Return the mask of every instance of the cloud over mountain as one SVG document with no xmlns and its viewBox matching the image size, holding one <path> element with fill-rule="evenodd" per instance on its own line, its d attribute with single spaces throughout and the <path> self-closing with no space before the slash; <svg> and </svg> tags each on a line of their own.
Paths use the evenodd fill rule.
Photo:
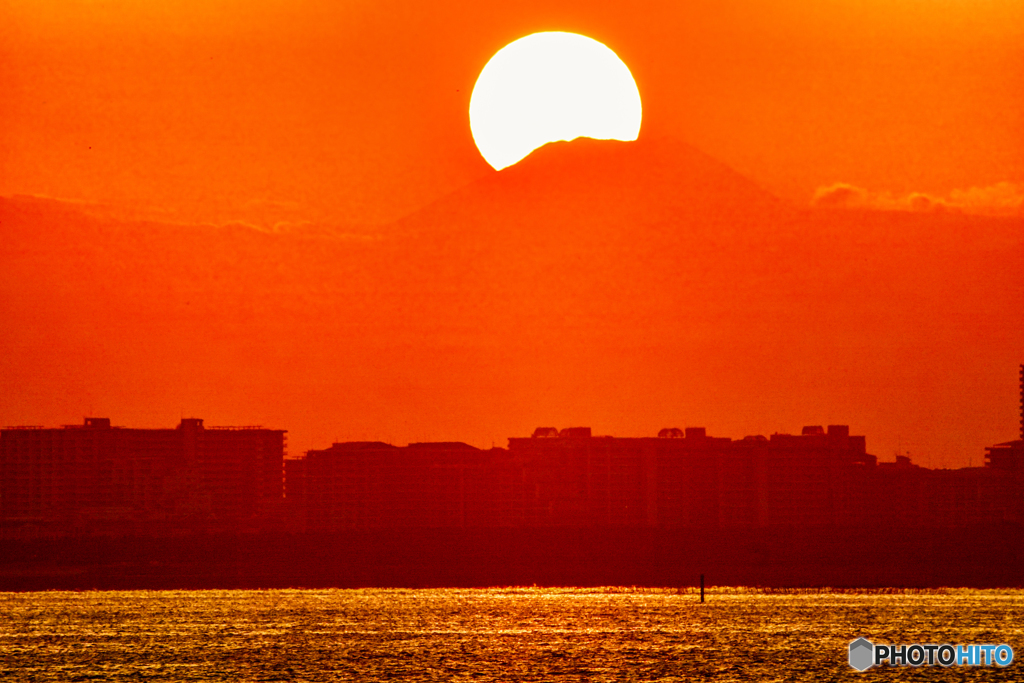
<svg viewBox="0 0 1024 683">
<path fill-rule="evenodd" d="M 1004 181 L 990 186 L 951 190 L 947 198 L 917 191 L 900 196 L 886 191 L 877 192 L 846 183 L 840 182 L 818 188 L 811 202 L 815 206 L 829 208 L 848 208 L 921 212 L 950 210 L 979 215 L 1012 216 L 1024 215 L 1024 183 L 1015 183 Z"/>
</svg>

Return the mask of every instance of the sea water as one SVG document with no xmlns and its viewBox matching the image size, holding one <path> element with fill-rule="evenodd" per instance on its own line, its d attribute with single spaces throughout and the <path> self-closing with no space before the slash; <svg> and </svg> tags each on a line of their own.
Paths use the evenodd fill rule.
<svg viewBox="0 0 1024 683">
<path fill-rule="evenodd" d="M 702 604 L 695 590 L 624 588 L 504 588 L 490 589 L 53 592 L 0 593 L 0 679 L 22 681 L 675 681 L 908 680 L 1024 680 L 1024 637 L 1024 591 L 998 590 L 877 591 L 872 592 L 768 590 L 712 588 Z M 1008 668 L 876 667 L 861 675 L 847 661 L 849 642 L 863 636 L 876 643 L 1010 643 L 1016 659 Z"/>
</svg>

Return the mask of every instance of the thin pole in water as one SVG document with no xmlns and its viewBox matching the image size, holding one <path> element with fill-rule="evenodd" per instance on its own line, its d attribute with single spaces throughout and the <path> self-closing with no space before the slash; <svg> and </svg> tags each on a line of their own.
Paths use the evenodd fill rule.
<svg viewBox="0 0 1024 683">
<path fill-rule="evenodd" d="M 704 576 L 702 573 L 700 576 L 700 602 L 704 604 Z"/>
</svg>

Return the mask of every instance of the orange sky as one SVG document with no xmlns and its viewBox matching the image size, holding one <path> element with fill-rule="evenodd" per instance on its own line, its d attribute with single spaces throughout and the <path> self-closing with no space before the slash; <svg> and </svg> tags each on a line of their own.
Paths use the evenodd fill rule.
<svg viewBox="0 0 1024 683">
<path fill-rule="evenodd" d="M 594 2 L 438 3 L 202 0 L 168 3 L 139 0 L 5 1 L 0 12 L 0 195 L 29 194 L 129 205 L 181 219 L 270 221 L 303 218 L 370 223 L 392 219 L 491 171 L 476 152 L 468 128 L 467 102 L 478 72 L 494 51 L 519 36 L 543 29 L 582 32 L 610 45 L 633 70 L 646 108 L 642 135 L 668 135 L 689 142 L 784 197 L 806 203 L 819 187 L 842 181 L 877 192 L 938 194 L 1024 179 L 1024 4 L 1013 0 L 830 0 L 819 2 Z"/>
<path fill-rule="evenodd" d="M 648 188 L 646 168 L 613 186 L 636 198 L 651 190 L 658 201 L 603 208 L 583 232 L 613 213 L 618 223 L 597 226 L 646 257 L 617 262 L 599 232 L 560 242 L 565 207 L 523 205 L 553 248 L 535 262 L 509 263 L 490 229 L 515 233 L 518 219 L 494 208 L 518 190 L 498 176 L 476 151 L 467 110 L 475 79 L 493 53 L 514 39 L 539 30 L 579 31 L 610 46 L 633 71 L 645 108 L 639 143 L 672 138 L 687 143 L 793 204 L 806 205 L 825 187 L 824 202 L 906 209 L 915 191 L 981 211 L 995 200 L 1019 215 L 1024 185 L 1024 3 L 1014 0 L 719 0 L 695 3 L 526 0 L 498 3 L 291 0 L 68 0 L 0 0 L 0 198 L 21 194 L 110 205 L 116 215 L 160 219 L 169 225 L 105 223 L 25 200 L 0 205 L 0 353 L 0 423 L 72 423 L 93 410 L 127 426 L 169 426 L 183 411 L 216 424 L 258 422 L 292 431 L 294 452 L 327 446 L 331 438 L 460 439 L 482 446 L 527 434 L 542 422 L 635 436 L 669 426 L 706 426 L 714 435 L 737 437 L 835 420 L 868 437 L 869 450 L 888 460 L 897 448 L 913 448 L 930 465 L 980 464 L 984 446 L 1016 435 L 1016 366 L 1023 358 L 1024 243 L 1013 220 L 980 221 L 938 213 L 869 219 L 858 214 L 772 219 L 772 234 L 707 234 L 709 208 L 677 234 L 659 233 L 678 194 L 704 199 L 699 181 L 683 191 L 670 172 Z M 379 248 L 321 233 L 248 231 L 227 222 L 389 223 L 439 201 L 404 224 L 420 240 Z M 455 264 L 443 240 L 491 252 Z M 567 287 L 549 255 L 562 253 L 580 276 Z M 554 299 L 569 313 L 565 321 L 534 314 Z M 597 206 L 574 185 L 569 195 L 583 211 Z M 715 167 L 681 153 L 683 170 Z M 528 239 L 508 253 L 534 254 Z M 722 187 L 747 187 L 732 177 Z"/>
</svg>

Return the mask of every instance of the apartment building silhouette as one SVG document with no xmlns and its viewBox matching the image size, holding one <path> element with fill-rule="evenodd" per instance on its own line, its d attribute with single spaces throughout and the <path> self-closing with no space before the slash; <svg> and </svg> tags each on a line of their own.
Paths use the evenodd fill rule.
<svg viewBox="0 0 1024 683">
<path fill-rule="evenodd" d="M 755 435 L 737 439 L 709 436 L 703 428 L 663 428 L 657 436 L 633 438 L 593 435 L 587 427 L 538 427 L 530 437 L 510 437 L 507 448 L 479 449 L 461 442 L 414 443 L 401 447 L 381 442 L 348 442 L 285 459 L 286 431 L 254 427 L 205 427 L 201 419 L 185 419 L 174 429 L 139 429 L 111 426 L 109 418 L 86 418 L 83 424 L 58 428 L 14 427 L 0 429 L 0 535 L 6 538 L 71 535 L 155 535 L 223 532 L 339 532 L 390 529 L 593 529 L 952 528 L 983 524 L 1024 522 L 1024 439 L 987 447 L 985 466 L 940 471 L 916 466 L 906 455 L 884 463 L 867 452 L 865 436 L 851 435 L 847 425 L 807 426 L 798 434 Z"/>
<path fill-rule="evenodd" d="M 656 438 L 622 438 L 592 435 L 590 428 L 538 428 L 530 438 L 510 438 L 508 449 L 479 450 L 462 443 L 411 444 L 404 448 L 377 442 L 335 443 L 330 449 L 309 451 L 303 458 L 286 462 L 288 503 L 303 510 L 308 529 L 318 531 L 390 527 L 754 527 L 775 525 L 808 526 L 841 523 L 855 515 L 869 489 L 876 459 L 866 453 L 864 436 L 850 436 L 848 427 L 833 425 L 826 430 L 810 426 L 799 436 L 780 434 L 736 440 L 708 436 L 703 428 L 666 429 Z"/>
<path fill-rule="evenodd" d="M 200 530 L 237 530 L 262 526 L 279 511 L 282 497 L 285 431 L 248 427 L 204 427 L 202 419 L 183 419 L 175 429 L 140 429 L 111 426 L 109 418 L 86 418 L 83 424 L 57 428 L 13 427 L 0 430 L 0 520 L 5 530 L 28 529 L 37 534 L 55 533 L 59 534 L 185 532 Z"/>
</svg>

